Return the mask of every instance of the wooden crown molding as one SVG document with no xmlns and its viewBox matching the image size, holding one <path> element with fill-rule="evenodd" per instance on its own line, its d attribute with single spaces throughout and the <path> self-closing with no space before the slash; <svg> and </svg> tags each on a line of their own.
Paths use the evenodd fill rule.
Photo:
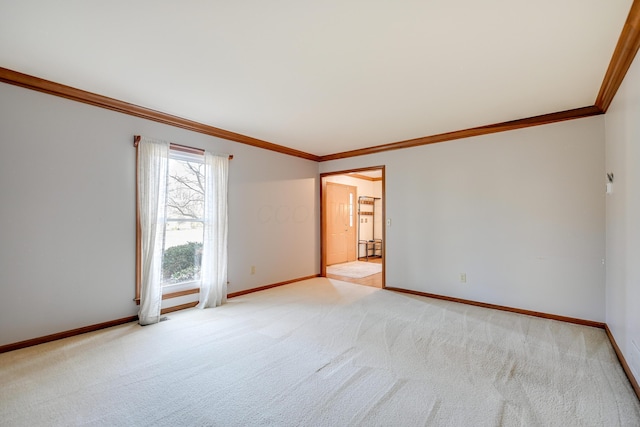
<svg viewBox="0 0 640 427">
<path fill-rule="evenodd" d="M 640 0 L 634 0 L 611 60 L 596 100 L 595 105 L 604 112 L 607 111 L 637 53 L 640 48 Z"/>
<path fill-rule="evenodd" d="M 97 94 L 68 86 L 0 67 L 0 82 L 6 83 L 45 93 L 110 110 L 145 119 L 232 141 L 313 161 L 318 161 L 318 156 L 308 153 L 247 136 L 168 114 Z"/>
<path fill-rule="evenodd" d="M 391 143 L 361 149 L 321 156 L 319 160 L 321 162 L 378 153 L 393 150 L 409 148 L 424 145 L 483 135 L 519 129 L 523 128 L 569 120 L 603 114 L 603 112 L 598 106 L 589 106 L 580 108 L 521 119 L 440 134 Z"/>
<path fill-rule="evenodd" d="M 585 107 L 484 126 L 423 137 L 328 155 L 320 156 L 320 162 L 383 152 L 393 150 L 413 147 L 494 133 L 507 131 L 534 126 L 604 114 L 607 110 L 622 82 L 640 47 L 640 0 L 634 0 L 620 36 L 618 42 L 594 105 Z"/>
<path fill-rule="evenodd" d="M 321 162 L 359 156 L 483 135 L 592 116 L 605 113 L 610 105 L 640 47 L 640 0 L 634 0 L 594 105 L 585 107 L 467 129 L 427 136 L 360 149 L 320 156 L 243 135 L 132 104 L 0 67 L 0 82 L 11 84 L 111 110 L 216 137 L 313 161 Z"/>
<path fill-rule="evenodd" d="M 596 115 L 604 112 L 600 107 L 594 106 L 585 107 L 473 128 L 417 138 L 360 149 L 320 156 L 261 140 L 147 108 L 43 79 L 0 67 L 0 82 L 6 83 L 64 98 L 137 117 L 248 145 L 297 157 L 318 162 L 333 160 L 413 147 L 517 129 Z M 640 2 L 636 0 L 634 5 Z"/>
</svg>

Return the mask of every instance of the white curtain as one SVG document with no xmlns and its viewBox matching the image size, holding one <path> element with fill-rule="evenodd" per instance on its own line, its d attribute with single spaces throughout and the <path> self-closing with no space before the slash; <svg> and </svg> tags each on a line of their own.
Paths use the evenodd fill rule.
<svg viewBox="0 0 640 427">
<path fill-rule="evenodd" d="M 138 178 L 138 200 L 141 234 L 141 246 L 142 250 L 139 323 L 145 325 L 156 323 L 160 320 L 160 314 L 162 298 L 161 275 L 162 253 L 165 222 L 165 212 L 169 149 L 169 143 L 141 137 L 138 146 L 137 174 Z"/>
<path fill-rule="evenodd" d="M 205 185 L 204 236 L 202 254 L 200 298 L 198 308 L 216 307 L 226 302 L 227 292 L 227 245 L 228 223 L 227 208 L 228 169 L 229 161 L 228 156 L 219 156 L 205 151 Z"/>
</svg>

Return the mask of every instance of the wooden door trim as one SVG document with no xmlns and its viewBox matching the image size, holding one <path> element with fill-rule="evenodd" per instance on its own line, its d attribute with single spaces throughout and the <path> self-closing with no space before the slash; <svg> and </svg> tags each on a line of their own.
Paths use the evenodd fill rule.
<svg viewBox="0 0 640 427">
<path fill-rule="evenodd" d="M 382 289 L 386 287 L 386 196 L 385 164 L 384 165 L 376 166 L 329 172 L 320 173 L 320 224 L 321 228 L 320 232 L 321 260 L 321 268 L 320 277 L 326 277 L 326 263 L 327 249 L 326 245 L 327 231 L 327 220 L 325 211 L 326 207 L 326 177 L 341 175 L 347 175 L 356 172 L 362 172 L 376 170 L 381 170 L 382 178 L 381 177 L 382 193 L 382 220 L 383 228 L 382 232 L 383 240 L 382 249 L 383 253 L 382 262 Z"/>
</svg>

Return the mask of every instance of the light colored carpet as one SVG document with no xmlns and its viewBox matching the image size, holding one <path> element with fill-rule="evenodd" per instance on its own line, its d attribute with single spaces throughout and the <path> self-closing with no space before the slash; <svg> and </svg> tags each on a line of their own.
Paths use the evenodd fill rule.
<svg viewBox="0 0 640 427">
<path fill-rule="evenodd" d="M 234 298 L 226 306 L 205 310 L 187 310 L 169 315 L 171 320 L 143 328 L 134 323 L 0 355 L 0 424 L 4 426 L 61 426 L 82 425 L 115 426 L 241 426 L 264 425 L 287 426 L 350 426 L 355 425 L 416 426 L 640 426 L 640 407 L 603 330 L 402 294 L 320 278 Z"/>
<path fill-rule="evenodd" d="M 364 278 L 382 272 L 382 264 L 378 263 L 363 262 L 359 261 L 345 263 L 332 265 L 327 267 L 327 274 L 353 278 Z"/>
</svg>

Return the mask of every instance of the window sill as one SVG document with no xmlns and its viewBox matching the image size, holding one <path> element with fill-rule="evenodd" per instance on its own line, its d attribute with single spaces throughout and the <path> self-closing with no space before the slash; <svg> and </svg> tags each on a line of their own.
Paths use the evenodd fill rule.
<svg viewBox="0 0 640 427">
<path fill-rule="evenodd" d="M 167 288 L 163 289 L 162 300 L 176 298 L 187 295 L 196 294 L 200 291 L 199 287 L 189 287 L 187 288 L 183 288 L 179 290 L 172 290 L 171 288 Z M 136 305 L 140 305 L 140 298 L 135 298 Z"/>
<path fill-rule="evenodd" d="M 163 290 L 163 294 L 162 298 L 163 300 L 180 297 L 182 296 L 199 293 L 200 289 L 199 287 L 192 287 L 190 288 L 189 288 L 178 290 L 171 292 L 166 292 L 171 290 L 172 289 L 167 289 Z"/>
</svg>

